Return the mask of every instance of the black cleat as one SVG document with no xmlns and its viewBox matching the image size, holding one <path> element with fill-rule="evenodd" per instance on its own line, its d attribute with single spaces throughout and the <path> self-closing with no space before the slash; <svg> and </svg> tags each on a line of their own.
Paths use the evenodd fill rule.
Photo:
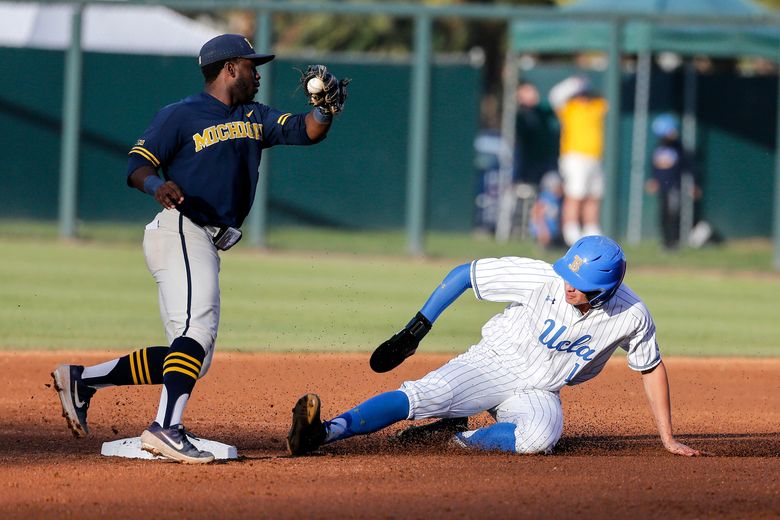
<svg viewBox="0 0 780 520">
<path fill-rule="evenodd" d="M 312 452 L 322 445 L 326 436 L 325 427 L 320 418 L 320 398 L 315 394 L 310 393 L 303 396 L 298 400 L 293 409 L 292 425 L 287 437 L 287 448 L 289 453 L 294 456 L 301 455 Z"/>
<path fill-rule="evenodd" d="M 61 365 L 51 374 L 54 381 L 54 386 L 58 393 L 62 407 L 63 415 L 66 419 L 69 428 L 76 438 L 86 437 L 89 433 L 87 422 L 87 412 L 91 399 L 97 390 L 82 383 L 81 376 L 85 367 L 78 365 Z"/>
</svg>

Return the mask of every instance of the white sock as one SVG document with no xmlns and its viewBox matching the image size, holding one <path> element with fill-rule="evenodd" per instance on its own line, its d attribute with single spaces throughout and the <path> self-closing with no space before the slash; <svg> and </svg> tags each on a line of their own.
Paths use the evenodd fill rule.
<svg viewBox="0 0 780 520">
<path fill-rule="evenodd" d="M 119 360 L 119 358 L 113 360 L 102 363 L 97 365 L 85 367 L 82 374 L 82 378 L 87 379 L 106 376 L 117 364 Z"/>
<path fill-rule="evenodd" d="M 183 412 L 189 398 L 189 394 L 182 394 L 173 405 L 173 409 L 171 411 L 169 426 L 173 426 L 181 423 Z M 160 401 L 157 414 L 155 421 L 162 426 L 165 427 L 165 420 L 168 404 L 168 395 L 167 390 L 164 385 L 162 388 Z"/>
<path fill-rule="evenodd" d="M 562 229 L 563 237 L 567 245 L 572 246 L 582 235 L 582 231 L 578 223 L 570 222 L 564 224 Z"/>
<path fill-rule="evenodd" d="M 583 229 L 583 236 L 602 235 L 601 227 L 597 224 L 586 224 Z"/>
</svg>

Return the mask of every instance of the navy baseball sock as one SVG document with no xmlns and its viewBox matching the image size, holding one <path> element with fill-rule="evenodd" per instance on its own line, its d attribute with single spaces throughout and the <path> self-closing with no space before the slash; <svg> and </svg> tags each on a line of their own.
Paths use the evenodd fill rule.
<svg viewBox="0 0 780 520">
<path fill-rule="evenodd" d="M 356 435 L 368 434 L 379 430 L 408 417 L 409 411 L 409 400 L 404 392 L 399 390 L 380 394 L 371 398 L 347 412 L 329 421 L 324 422 L 327 432 L 325 443 L 329 443 Z"/>
<path fill-rule="evenodd" d="M 179 337 L 173 341 L 163 363 L 163 388 L 157 415 L 156 422 L 164 428 L 168 428 L 181 422 L 181 418 L 188 399 L 200 374 L 202 363 L 205 357 L 205 352 L 202 346 L 196 341 L 187 337 Z"/>
<path fill-rule="evenodd" d="M 85 368 L 82 374 L 82 382 L 89 386 L 97 388 L 112 386 L 158 384 L 163 383 L 163 362 L 169 348 L 164 346 L 154 346 L 135 351 L 125 356 L 103 363 Z"/>
</svg>

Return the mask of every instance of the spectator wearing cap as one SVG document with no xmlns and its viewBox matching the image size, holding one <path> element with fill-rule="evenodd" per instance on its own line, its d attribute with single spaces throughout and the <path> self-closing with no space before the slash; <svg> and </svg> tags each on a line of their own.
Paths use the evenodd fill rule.
<svg viewBox="0 0 780 520">
<path fill-rule="evenodd" d="M 651 169 L 651 175 L 645 185 L 646 192 L 659 196 L 659 221 L 663 247 L 668 250 L 674 250 L 679 247 L 681 206 L 681 182 L 686 163 L 683 148 L 679 138 L 679 120 L 673 113 L 663 113 L 654 118 L 651 125 L 652 132 L 658 141 L 652 152 Z"/>
</svg>

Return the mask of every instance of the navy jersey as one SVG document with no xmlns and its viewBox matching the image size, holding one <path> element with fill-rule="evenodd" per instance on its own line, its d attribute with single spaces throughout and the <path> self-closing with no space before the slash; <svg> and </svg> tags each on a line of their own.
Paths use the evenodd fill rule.
<svg viewBox="0 0 780 520">
<path fill-rule="evenodd" d="M 684 156 L 682 147 L 678 141 L 662 141 L 654 150 L 652 156 L 652 162 L 653 176 L 659 183 L 661 190 L 679 189 L 684 168 Z"/>
<path fill-rule="evenodd" d="M 263 104 L 253 103 L 229 107 L 204 91 L 162 108 L 129 153 L 127 179 L 139 167 L 149 165 L 156 169 L 161 168 L 164 178 L 178 184 L 184 195 L 184 201 L 176 208 L 196 224 L 240 227 L 251 208 L 259 175 L 258 171 L 262 150 L 278 144 L 299 145 L 313 144 L 305 129 L 305 113 L 299 114 L 284 113 Z"/>
</svg>

